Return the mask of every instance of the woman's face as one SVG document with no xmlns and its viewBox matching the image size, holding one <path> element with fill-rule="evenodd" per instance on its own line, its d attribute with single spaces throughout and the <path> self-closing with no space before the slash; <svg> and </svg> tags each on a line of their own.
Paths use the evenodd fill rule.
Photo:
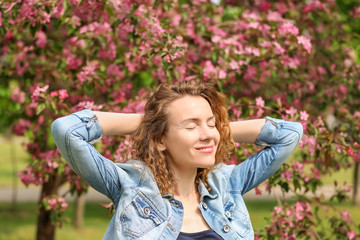
<svg viewBox="0 0 360 240">
<path fill-rule="evenodd" d="M 220 134 L 215 126 L 215 118 L 208 102 L 203 98 L 199 96 L 185 96 L 170 103 L 167 109 L 168 111 L 168 128 L 166 133 L 163 137 L 161 146 L 162 150 L 166 150 L 168 154 L 168 161 L 171 168 L 179 170 L 184 170 L 211 167 L 215 162 L 215 156 L 220 138 Z"/>
</svg>

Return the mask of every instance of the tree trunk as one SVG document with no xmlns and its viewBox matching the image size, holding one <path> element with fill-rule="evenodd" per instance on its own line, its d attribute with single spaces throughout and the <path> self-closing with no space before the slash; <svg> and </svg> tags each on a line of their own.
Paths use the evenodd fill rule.
<svg viewBox="0 0 360 240">
<path fill-rule="evenodd" d="M 79 229 L 83 227 L 84 217 L 85 198 L 85 194 L 80 194 L 82 195 L 76 195 L 75 202 L 75 209 L 74 224 L 75 228 Z"/>
<path fill-rule="evenodd" d="M 352 201 L 353 199 L 353 205 L 356 205 L 358 201 L 357 196 L 358 190 L 359 174 L 359 162 L 356 162 L 355 164 L 354 171 L 353 188 L 353 194 L 352 199 L 353 197 Z"/>
<path fill-rule="evenodd" d="M 50 216 L 51 212 L 44 209 L 46 208 L 40 206 L 39 211 L 37 224 L 37 228 L 36 239 L 39 240 L 53 240 L 55 237 L 55 232 L 56 228 L 57 227 L 52 224 Z M 41 203 L 43 198 L 50 195 L 57 195 L 58 191 L 59 188 L 62 182 L 61 177 L 57 175 L 54 175 L 50 177 L 48 182 L 42 184 L 41 196 L 40 197 L 39 202 Z"/>
</svg>

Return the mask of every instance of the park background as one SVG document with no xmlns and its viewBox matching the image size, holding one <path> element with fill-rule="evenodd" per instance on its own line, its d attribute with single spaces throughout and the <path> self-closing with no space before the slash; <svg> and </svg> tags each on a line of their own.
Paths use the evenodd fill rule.
<svg viewBox="0 0 360 240">
<path fill-rule="evenodd" d="M 275 175 L 255 189 L 247 202 L 257 239 L 360 239 L 360 221 L 357 188 L 360 157 L 359 147 L 360 55 L 360 1 L 310 0 L 287 1 L 193 0 L 111 0 L 107 1 L 55 0 L 33 0 L 0 2 L 0 131 L 2 135 L 0 142 L 0 188 L 11 189 L 11 202 L 0 202 L 0 216 L 1 222 L 0 239 L 98 239 L 102 237 L 111 216 L 111 207 L 106 200 L 83 204 L 88 186 L 72 172 L 61 157 L 51 136 L 50 127 L 54 119 L 84 108 L 96 110 L 122 112 L 142 112 L 146 98 L 159 83 L 198 79 L 213 85 L 228 96 L 229 117 L 232 121 L 270 116 L 301 122 L 304 128 L 304 136 L 297 150 Z M 128 135 L 102 139 L 97 146 L 99 151 L 116 162 L 124 162 L 126 151 L 132 143 Z M 259 149 L 255 145 L 240 145 L 227 163 L 239 163 Z M 19 191 L 26 186 L 39 192 L 37 202 L 21 202 Z"/>
</svg>

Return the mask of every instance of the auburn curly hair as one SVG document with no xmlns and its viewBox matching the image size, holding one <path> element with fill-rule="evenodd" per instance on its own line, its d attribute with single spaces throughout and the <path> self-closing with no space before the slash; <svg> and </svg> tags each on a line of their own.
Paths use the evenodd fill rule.
<svg viewBox="0 0 360 240">
<path fill-rule="evenodd" d="M 133 146 L 133 150 L 136 158 L 142 160 L 152 172 L 161 194 L 172 193 L 173 187 L 175 183 L 174 175 L 168 165 L 166 158 L 166 153 L 158 149 L 160 141 L 166 132 L 168 127 L 168 122 L 167 107 L 171 102 L 187 95 L 203 97 L 209 103 L 216 120 L 216 127 L 220 134 L 220 139 L 215 158 L 215 165 L 209 168 L 203 169 L 198 169 L 198 173 L 195 182 L 197 185 L 201 179 L 209 191 L 210 187 L 207 182 L 207 176 L 214 166 L 228 158 L 234 149 L 234 142 L 231 136 L 231 133 L 226 105 L 226 99 L 225 95 L 219 92 L 211 85 L 195 81 L 184 81 L 173 84 L 161 84 L 153 94 L 148 99 L 145 107 L 145 111 L 143 119 L 134 135 L 135 139 Z"/>
</svg>

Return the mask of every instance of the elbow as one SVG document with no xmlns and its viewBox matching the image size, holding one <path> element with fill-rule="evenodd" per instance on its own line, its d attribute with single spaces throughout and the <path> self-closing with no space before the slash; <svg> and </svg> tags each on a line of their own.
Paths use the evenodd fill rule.
<svg viewBox="0 0 360 240">
<path fill-rule="evenodd" d="M 51 132 L 57 146 L 63 139 L 65 139 L 65 135 L 67 131 L 66 126 L 66 125 L 64 122 L 64 118 L 62 117 L 63 118 L 59 118 L 54 121 L 51 126 Z"/>
<path fill-rule="evenodd" d="M 297 126 L 296 129 L 298 130 L 296 130 L 298 134 L 298 139 L 297 143 L 298 142 L 302 139 L 303 133 L 303 125 L 301 123 L 297 122 L 296 125 Z"/>
<path fill-rule="evenodd" d="M 294 122 L 292 123 L 293 127 L 292 125 L 293 134 L 290 134 L 293 136 L 291 140 L 292 143 L 290 143 L 295 145 L 295 148 L 299 143 L 303 135 L 303 125 L 299 122 Z"/>
</svg>

